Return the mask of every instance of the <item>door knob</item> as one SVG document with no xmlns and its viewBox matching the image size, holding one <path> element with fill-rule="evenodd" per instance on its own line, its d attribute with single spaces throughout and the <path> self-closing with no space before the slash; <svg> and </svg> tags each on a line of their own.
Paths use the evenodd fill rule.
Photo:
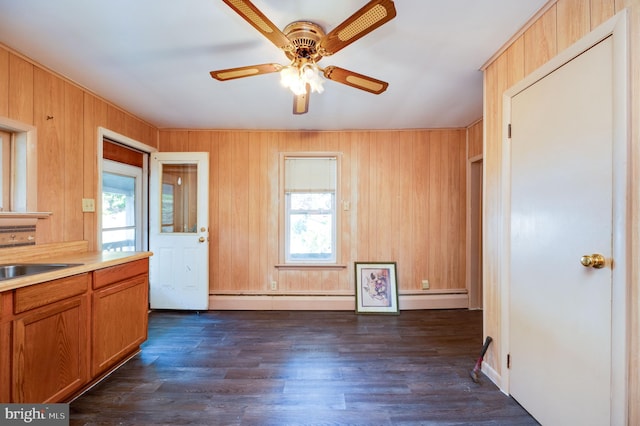
<svg viewBox="0 0 640 426">
<path fill-rule="evenodd" d="M 591 255 L 586 255 L 582 256 L 580 261 L 583 266 L 588 267 L 592 267 L 596 269 L 602 269 L 605 265 L 605 259 L 603 255 L 599 254 L 593 254 Z"/>
<path fill-rule="evenodd" d="M 200 237 L 199 240 L 200 243 L 202 243 L 206 241 L 205 237 Z"/>
</svg>

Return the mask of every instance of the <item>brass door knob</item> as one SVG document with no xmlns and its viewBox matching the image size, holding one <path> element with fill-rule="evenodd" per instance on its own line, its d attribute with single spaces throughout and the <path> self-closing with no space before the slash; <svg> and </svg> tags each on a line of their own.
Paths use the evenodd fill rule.
<svg viewBox="0 0 640 426">
<path fill-rule="evenodd" d="M 202 243 L 206 241 L 205 237 L 200 237 L 199 240 L 200 243 Z"/>
<path fill-rule="evenodd" d="M 583 266 L 588 267 L 592 267 L 598 269 L 604 268 L 605 264 L 605 259 L 603 255 L 599 254 L 593 254 L 591 255 L 586 255 L 582 256 L 580 261 Z"/>
</svg>

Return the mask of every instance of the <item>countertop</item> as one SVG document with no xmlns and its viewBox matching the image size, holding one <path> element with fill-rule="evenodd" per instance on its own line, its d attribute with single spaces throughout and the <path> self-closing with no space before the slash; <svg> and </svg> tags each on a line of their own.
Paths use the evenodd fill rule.
<svg viewBox="0 0 640 426">
<path fill-rule="evenodd" d="M 25 276 L 0 281 L 0 292 L 2 292 L 40 283 L 100 269 L 146 258 L 152 256 L 152 252 L 145 251 L 143 252 L 92 252 L 60 254 L 41 258 L 42 259 L 24 261 L 19 263 L 53 263 L 80 264 L 77 266 L 73 266 L 56 270 Z"/>
</svg>

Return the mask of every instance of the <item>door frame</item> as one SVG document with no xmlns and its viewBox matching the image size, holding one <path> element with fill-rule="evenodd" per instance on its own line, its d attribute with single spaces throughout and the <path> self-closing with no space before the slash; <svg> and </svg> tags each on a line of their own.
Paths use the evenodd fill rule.
<svg viewBox="0 0 640 426">
<path fill-rule="evenodd" d="M 102 197 L 103 149 L 103 142 L 105 138 L 143 152 L 147 154 L 144 159 L 142 178 L 142 186 L 147 189 L 147 197 L 148 199 L 149 159 L 150 154 L 159 150 L 155 148 L 103 127 L 98 127 L 97 144 L 96 156 L 97 158 L 97 198 L 95 202 L 96 231 L 97 235 L 96 240 L 96 250 L 101 251 L 102 243 Z M 148 250 L 148 229 L 149 219 L 148 202 L 142 202 L 142 230 L 143 234 L 141 236 L 142 250 Z"/>
<path fill-rule="evenodd" d="M 510 348 L 509 335 L 510 266 L 511 174 L 510 159 L 511 155 L 508 126 L 511 121 L 511 100 L 515 95 L 564 65 L 609 36 L 613 37 L 614 86 L 613 91 L 613 164 L 613 236 L 612 253 L 615 263 L 612 273 L 611 409 L 611 424 L 626 424 L 628 413 L 628 391 L 627 374 L 629 366 L 627 337 L 631 328 L 628 317 L 629 269 L 632 263 L 631 252 L 628 248 L 637 238 L 632 232 L 632 225 L 629 220 L 629 205 L 635 197 L 632 193 L 633 188 L 628 182 L 631 171 L 627 157 L 631 143 L 629 126 L 630 81 L 627 12 L 626 8 L 568 48 L 544 65 L 504 92 L 503 99 L 501 178 L 502 218 L 497 236 L 501 246 L 501 261 L 497 276 L 500 293 L 500 339 L 498 346 L 501 361 L 499 372 L 487 370 L 488 374 L 505 394 L 509 394 L 509 371 L 507 367 L 507 356 Z"/>
<path fill-rule="evenodd" d="M 483 244 L 484 238 L 482 226 L 484 193 L 484 162 L 483 155 L 481 154 L 467 159 L 467 182 L 466 186 L 467 190 L 467 212 L 466 221 L 467 225 L 466 246 L 466 254 L 467 258 L 466 267 L 466 286 L 468 293 L 468 308 L 471 310 L 484 310 L 483 295 Z"/>
</svg>

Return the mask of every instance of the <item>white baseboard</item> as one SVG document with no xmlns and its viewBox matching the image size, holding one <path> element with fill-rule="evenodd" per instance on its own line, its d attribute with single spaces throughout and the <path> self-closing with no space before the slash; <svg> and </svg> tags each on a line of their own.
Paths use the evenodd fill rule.
<svg viewBox="0 0 640 426">
<path fill-rule="evenodd" d="M 209 295 L 209 310 L 317 310 L 340 311 L 355 311 L 355 296 L 337 295 L 339 296 L 287 295 Z M 444 309 L 468 309 L 468 297 L 466 293 L 447 293 L 445 294 L 427 294 L 399 295 L 399 310 Z"/>
<path fill-rule="evenodd" d="M 502 385 L 502 378 L 500 374 L 487 363 L 483 361 L 482 365 L 481 370 L 495 385 L 499 387 L 502 392 L 508 395 L 508 393 Z"/>
</svg>

